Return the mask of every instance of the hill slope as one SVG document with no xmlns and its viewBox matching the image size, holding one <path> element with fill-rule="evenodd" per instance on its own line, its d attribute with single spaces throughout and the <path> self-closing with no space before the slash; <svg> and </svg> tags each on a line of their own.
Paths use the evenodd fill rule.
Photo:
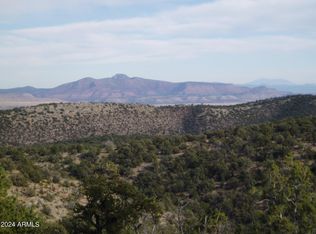
<svg viewBox="0 0 316 234">
<path fill-rule="evenodd" d="M 2 217 L 18 222 L 20 216 L 12 216 L 12 210 L 19 210 L 19 214 L 30 214 L 19 204 L 30 205 L 43 219 L 40 228 L 32 229 L 32 233 L 91 233 L 91 213 L 96 212 L 105 214 L 113 210 L 110 206 L 95 205 L 94 201 L 101 201 L 100 196 L 112 196 L 119 199 L 124 193 L 124 199 L 133 202 L 131 191 L 139 191 L 140 200 L 148 202 L 153 209 L 130 224 L 125 222 L 124 227 L 131 234 L 144 234 L 151 230 L 156 234 L 207 233 L 296 233 L 313 233 L 316 228 L 316 189 L 315 185 L 316 177 L 316 117 L 300 117 L 275 122 L 229 129 L 222 131 L 210 131 L 205 134 L 150 137 L 119 137 L 94 139 L 90 141 L 68 142 L 20 147 L 0 146 L 0 165 L 6 170 L 0 169 L 0 184 L 2 191 L 8 190 L 8 196 L 3 195 L 0 200 L 0 210 Z M 85 208 L 91 212 L 82 212 L 76 207 L 89 203 Z M 132 206 L 129 210 L 133 215 L 141 206 Z M 50 222 L 51 229 L 41 230 L 45 225 L 44 220 Z M 110 204 L 115 204 L 112 198 L 106 200 Z M 19 203 L 12 201 L 10 196 L 14 196 Z M 93 185 L 93 192 L 86 189 Z M 8 177 L 12 182 L 9 189 Z M 29 233 L 20 229 L 19 233 Z M 105 187 L 108 191 L 100 193 Z M 181 215 L 181 227 L 178 223 Z M 286 219 L 286 223 L 278 221 Z M 99 183 L 105 180 L 109 183 Z"/>
<path fill-rule="evenodd" d="M 155 107 L 146 105 L 108 104 L 48 104 L 32 107 L 3 111 L 0 112 L 0 144 L 26 144 L 52 142 L 115 134 L 116 135 L 132 135 L 136 134 L 153 135 L 159 135 L 183 133 L 198 133 L 208 130 L 213 130 L 242 125 L 246 125 L 281 119 L 289 117 L 312 115 L 316 115 L 316 96 L 308 95 L 303 96 L 292 96 L 267 100 L 232 106 L 175 106 Z"/>
</svg>

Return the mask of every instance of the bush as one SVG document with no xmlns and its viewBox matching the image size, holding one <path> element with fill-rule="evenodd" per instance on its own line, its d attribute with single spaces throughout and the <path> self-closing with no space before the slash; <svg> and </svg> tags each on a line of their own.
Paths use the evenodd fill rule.
<svg viewBox="0 0 316 234">
<path fill-rule="evenodd" d="M 0 161 L 1 166 L 6 170 L 8 171 L 13 170 L 15 166 L 13 161 L 9 158 L 2 158 Z"/>
<path fill-rule="evenodd" d="M 50 216 L 52 212 L 51 208 L 49 206 L 45 205 L 44 205 L 42 209 L 42 212 L 46 215 Z"/>
<path fill-rule="evenodd" d="M 54 195 L 48 193 L 44 196 L 43 197 L 46 201 L 51 202 L 54 200 Z"/>
<path fill-rule="evenodd" d="M 29 197 L 34 197 L 35 196 L 35 192 L 34 188 L 28 187 L 24 190 L 24 195 L 28 196 Z"/>
<path fill-rule="evenodd" d="M 11 175 L 11 177 L 10 178 L 14 186 L 22 187 L 27 186 L 28 182 L 24 175 L 19 173 L 20 174 L 15 174 Z"/>
<path fill-rule="evenodd" d="M 59 183 L 60 181 L 60 177 L 58 175 L 54 175 L 52 178 L 52 182 L 55 183 Z"/>
<path fill-rule="evenodd" d="M 58 223 L 46 223 L 41 229 L 41 233 L 52 234 L 67 234 L 67 232 L 63 225 L 62 225 Z"/>
</svg>

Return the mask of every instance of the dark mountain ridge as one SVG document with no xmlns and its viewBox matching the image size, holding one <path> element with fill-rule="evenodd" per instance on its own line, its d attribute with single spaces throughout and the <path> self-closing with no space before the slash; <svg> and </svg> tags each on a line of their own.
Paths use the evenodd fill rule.
<svg viewBox="0 0 316 234">
<path fill-rule="evenodd" d="M 290 96 L 230 106 L 188 105 L 155 107 L 148 105 L 122 104 L 106 103 L 107 104 L 95 103 L 71 103 L 49 104 L 4 111 L 0 111 L 0 144 L 25 144 L 44 143 L 98 136 L 109 135 L 161 135 L 195 133 L 199 133 L 210 130 L 215 130 L 244 125 L 254 124 L 292 117 L 305 116 L 316 116 L 316 96 L 310 95 L 300 95 L 298 96 Z"/>
</svg>

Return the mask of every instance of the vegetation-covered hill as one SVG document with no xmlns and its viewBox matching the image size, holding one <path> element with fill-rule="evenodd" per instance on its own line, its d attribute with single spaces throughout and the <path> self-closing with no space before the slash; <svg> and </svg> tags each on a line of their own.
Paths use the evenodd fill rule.
<svg viewBox="0 0 316 234">
<path fill-rule="evenodd" d="M 0 146 L 0 164 L 6 171 L 0 169 L 0 220 L 18 221 L 24 218 L 40 222 L 40 228 L 26 229 L 0 229 L 13 233 L 172 233 L 316 233 L 316 117 L 300 117 L 269 123 L 206 132 L 198 135 L 152 136 L 153 137 L 131 136 L 93 138 L 75 142 L 33 145 L 16 147 L 12 146 Z M 22 208 L 21 204 L 33 205 L 33 211 L 28 208 Z M 12 199 L 12 195 L 17 197 L 17 201 Z"/>
<path fill-rule="evenodd" d="M 188 106 L 165 106 L 157 107 L 146 105 L 108 104 L 48 104 L 30 107 L 4 111 L 0 111 L 0 144 L 28 144 L 54 142 L 84 138 L 93 136 L 114 135 L 166 135 L 188 133 L 200 133 L 209 130 L 214 130 L 237 126 L 261 123 L 267 121 L 285 119 L 283 118 L 311 115 L 316 115 L 316 96 L 308 95 L 291 96 L 231 106 L 210 106 L 206 105 Z"/>
</svg>

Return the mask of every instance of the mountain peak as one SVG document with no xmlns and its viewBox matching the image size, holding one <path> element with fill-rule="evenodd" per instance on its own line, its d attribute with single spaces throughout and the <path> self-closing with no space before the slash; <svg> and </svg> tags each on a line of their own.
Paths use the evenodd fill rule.
<svg viewBox="0 0 316 234">
<path fill-rule="evenodd" d="M 96 80 L 94 78 L 90 77 L 85 77 L 80 80 Z"/>
<path fill-rule="evenodd" d="M 129 79 L 130 77 L 125 74 L 118 73 L 116 74 L 111 78 L 114 79 Z"/>
<path fill-rule="evenodd" d="M 176 83 L 152 80 L 136 77 L 130 77 L 122 73 L 118 73 L 111 77 L 100 79 L 96 79 L 87 77 L 80 80 L 64 84 L 51 89 L 39 90 L 17 90 L 1 91 L 0 93 L 29 93 L 38 98 L 46 98 L 68 102 L 113 102 L 134 103 L 159 104 L 163 105 L 168 104 L 178 104 L 205 103 L 226 104 L 239 103 L 284 95 L 284 93 L 276 90 L 268 89 L 263 87 L 255 89 L 231 84 L 199 82 L 186 82 Z"/>
</svg>

